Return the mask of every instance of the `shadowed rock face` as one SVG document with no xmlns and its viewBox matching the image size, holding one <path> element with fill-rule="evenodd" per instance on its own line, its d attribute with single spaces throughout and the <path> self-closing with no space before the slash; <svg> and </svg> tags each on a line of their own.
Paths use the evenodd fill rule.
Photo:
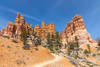
<svg viewBox="0 0 100 67">
<path fill-rule="evenodd" d="M 75 37 L 79 38 L 78 39 L 79 44 L 84 44 L 88 43 L 93 42 L 93 41 L 86 29 L 85 25 L 84 24 L 83 19 L 80 15 L 76 15 L 68 24 L 67 22 L 67 25 L 64 31 L 62 32 L 61 32 L 60 36 L 63 44 L 67 44 L 67 43 L 75 41 Z"/>
<path fill-rule="evenodd" d="M 17 16 L 15 22 L 16 23 L 10 22 L 8 23 L 6 28 L 1 29 L 1 30 L 0 34 L 6 36 L 12 37 L 16 35 L 19 35 L 23 32 L 26 31 L 30 30 L 30 34 L 31 34 L 33 30 L 32 27 L 33 26 L 31 26 L 25 22 L 25 20 L 23 16 L 22 16 L 18 13 L 17 12 Z M 21 37 L 17 36 L 16 38 L 20 38 Z"/>
</svg>

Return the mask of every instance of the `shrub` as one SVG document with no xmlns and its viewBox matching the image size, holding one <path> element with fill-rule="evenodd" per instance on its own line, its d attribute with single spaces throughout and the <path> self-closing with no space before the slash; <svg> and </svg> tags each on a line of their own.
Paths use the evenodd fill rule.
<svg viewBox="0 0 100 67">
<path fill-rule="evenodd" d="M 100 46 L 100 40 L 98 43 L 98 46 Z"/>
<path fill-rule="evenodd" d="M 61 44 L 62 46 L 61 42 L 60 37 L 58 32 L 57 31 L 55 35 L 49 33 L 47 37 L 47 44 L 49 45 L 45 46 L 53 52 L 55 52 L 59 50 L 60 48 L 61 50 Z"/>
<path fill-rule="evenodd" d="M 74 58 L 76 59 L 80 56 L 77 55 L 75 55 Z"/>
<path fill-rule="evenodd" d="M 24 45 L 27 44 L 28 41 L 27 40 L 23 40 L 23 43 Z"/>
<path fill-rule="evenodd" d="M 49 47 L 50 51 L 54 51 L 53 48 L 53 46 L 51 46 Z"/>
<path fill-rule="evenodd" d="M 22 42 L 23 40 L 23 44 L 27 44 L 27 39 L 29 34 L 27 34 L 29 33 L 25 31 L 20 35 L 21 37 Z"/>
<path fill-rule="evenodd" d="M 89 51 L 85 49 L 84 52 L 84 54 L 88 56 L 89 52 Z"/>
<path fill-rule="evenodd" d="M 88 52 L 91 53 L 90 45 L 88 44 L 87 43 Z"/>
<path fill-rule="evenodd" d="M 30 36 L 30 38 L 32 42 L 33 45 L 36 46 L 41 45 L 41 40 L 38 36 L 38 35 L 35 34 L 37 33 L 32 32 L 32 36 Z"/>
<path fill-rule="evenodd" d="M 71 54 L 71 50 L 69 46 L 68 45 L 67 51 L 69 56 Z"/>
<path fill-rule="evenodd" d="M 11 37 L 7 36 L 2 36 L 5 38 L 9 39 Z"/>
<path fill-rule="evenodd" d="M 93 54 L 93 57 L 97 56 L 95 55 L 97 54 Z"/>
<path fill-rule="evenodd" d="M 12 42 L 17 43 L 19 42 L 16 40 L 12 40 Z"/>
<path fill-rule="evenodd" d="M 29 50 L 30 49 L 30 45 L 28 44 L 24 44 L 23 48 L 26 50 Z"/>
<path fill-rule="evenodd" d="M 96 54 L 99 55 L 100 55 L 100 53 Z"/>
<path fill-rule="evenodd" d="M 36 48 L 34 49 L 37 51 L 40 49 Z"/>
</svg>

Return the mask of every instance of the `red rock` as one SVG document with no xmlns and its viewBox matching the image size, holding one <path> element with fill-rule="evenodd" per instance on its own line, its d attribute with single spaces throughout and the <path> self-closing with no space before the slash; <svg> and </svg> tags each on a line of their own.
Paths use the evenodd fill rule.
<svg viewBox="0 0 100 67">
<path fill-rule="evenodd" d="M 47 25 L 46 26 L 45 22 L 42 22 L 41 27 L 38 25 L 37 24 L 34 28 L 34 32 L 42 39 L 45 39 L 48 35 L 49 33 L 53 35 L 55 35 L 56 31 L 55 30 L 55 24 L 53 23 L 51 23 Z"/>
<path fill-rule="evenodd" d="M 32 26 L 26 23 L 24 17 L 18 13 L 17 12 L 17 16 L 15 22 L 16 23 L 10 22 L 8 23 L 6 28 L 4 28 L 2 29 L 0 34 L 5 36 L 5 35 L 10 37 L 14 37 L 15 35 L 19 35 L 15 37 L 17 38 L 20 38 L 20 34 L 25 31 L 28 31 L 29 29 L 29 33 L 32 34 L 33 28 L 32 30 Z"/>
<path fill-rule="evenodd" d="M 79 38 L 78 39 L 79 44 L 84 44 L 88 43 L 92 41 L 92 38 L 91 38 L 89 33 L 88 33 L 84 24 L 83 18 L 79 15 L 77 15 L 72 19 L 73 20 L 68 23 L 67 24 L 67 25 L 64 31 L 63 32 L 62 31 L 60 35 L 62 42 L 64 45 L 70 43 L 68 42 L 72 42 L 75 41 L 75 37 Z"/>
</svg>

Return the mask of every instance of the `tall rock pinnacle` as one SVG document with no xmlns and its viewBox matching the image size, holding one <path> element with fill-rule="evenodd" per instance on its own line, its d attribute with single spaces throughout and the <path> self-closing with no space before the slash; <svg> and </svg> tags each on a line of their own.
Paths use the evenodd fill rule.
<svg viewBox="0 0 100 67">
<path fill-rule="evenodd" d="M 72 17 L 72 20 L 68 23 L 67 24 L 67 25 L 64 31 L 62 32 L 61 32 L 60 36 L 63 44 L 67 44 L 71 42 L 74 42 L 75 41 L 75 37 L 77 37 L 79 41 L 78 40 L 79 44 L 84 44 L 92 42 L 92 38 L 91 38 L 89 33 L 88 33 L 84 24 L 84 22 L 82 16 L 78 15 L 76 15 L 76 17 L 75 15 L 73 19 Z"/>
<path fill-rule="evenodd" d="M 20 14 L 21 13 L 17 12 L 17 18 L 20 18 Z"/>
<path fill-rule="evenodd" d="M 1 35 L 3 35 L 3 36 L 9 36 L 10 37 L 13 37 L 16 36 L 16 38 L 19 38 L 20 39 L 20 36 L 19 36 L 22 32 L 27 31 L 29 30 L 29 33 L 32 34 L 33 29 L 32 26 L 31 26 L 25 22 L 24 16 L 21 15 L 21 16 L 19 12 L 17 13 L 16 20 L 15 20 L 15 23 L 12 22 L 10 22 L 7 24 L 7 27 L 2 29 L 0 33 Z M 17 35 L 17 36 L 16 35 Z"/>
</svg>

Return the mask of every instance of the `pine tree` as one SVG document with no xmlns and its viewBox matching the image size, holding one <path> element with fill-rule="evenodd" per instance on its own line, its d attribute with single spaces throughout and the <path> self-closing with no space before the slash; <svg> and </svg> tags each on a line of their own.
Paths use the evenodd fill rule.
<svg viewBox="0 0 100 67">
<path fill-rule="evenodd" d="M 48 47 L 51 51 L 55 52 L 61 48 L 61 42 L 60 37 L 58 32 L 57 31 L 55 35 L 53 35 L 49 33 L 47 37 L 47 41 Z"/>
<path fill-rule="evenodd" d="M 32 32 L 32 36 L 30 37 L 33 45 L 36 46 L 41 45 L 41 39 L 35 34 L 37 33 Z"/>
<path fill-rule="evenodd" d="M 20 35 L 21 37 L 22 42 L 23 40 L 23 44 L 27 44 L 27 39 L 29 34 L 27 34 L 29 33 L 25 31 Z"/>
<path fill-rule="evenodd" d="M 67 49 L 68 55 L 72 54 L 72 56 L 74 56 L 77 60 L 78 56 L 79 47 L 78 40 L 78 39 L 75 35 L 75 42 L 71 42 L 68 44 L 68 48 Z"/>
</svg>

